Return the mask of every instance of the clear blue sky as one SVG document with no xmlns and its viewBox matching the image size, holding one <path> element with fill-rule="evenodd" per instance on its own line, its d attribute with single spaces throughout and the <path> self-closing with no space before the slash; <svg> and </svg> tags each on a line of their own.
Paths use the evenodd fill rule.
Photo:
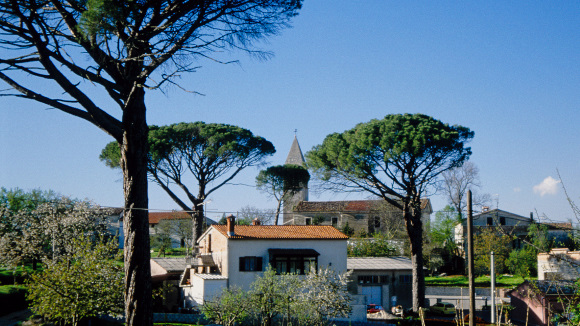
<svg viewBox="0 0 580 326">
<path fill-rule="evenodd" d="M 277 148 L 277 154 L 269 159 L 270 164 L 283 164 L 297 128 L 300 145 L 305 152 L 321 142 L 327 134 L 352 128 L 355 124 L 394 113 L 424 113 L 451 124 L 461 124 L 475 131 L 472 160 L 480 169 L 482 191 L 495 195 L 492 206 L 525 216 L 536 211 L 556 220 L 567 220 L 573 216 L 559 183 L 557 168 L 573 199 L 580 201 L 580 1 L 397 2 L 377 0 L 353 1 L 306 0 L 300 15 L 293 20 L 293 27 L 259 46 L 276 54 L 270 60 L 260 61 L 234 51 L 228 59 L 240 59 L 240 64 L 223 65 L 203 60 L 199 71 L 182 77 L 181 85 L 204 96 L 184 92 L 176 88 L 167 90 L 166 94 L 150 92 L 147 98 L 149 123 L 161 125 L 184 121 L 199 121 L 235 124 L 247 128 L 271 141 Z M 30 101 L 2 97 L 0 101 L 0 186 L 49 189 L 78 198 L 88 198 L 103 206 L 121 206 L 123 202 L 121 174 L 104 166 L 97 158 L 101 150 L 112 139 L 92 125 Z M 234 212 L 247 205 L 268 209 L 274 205 L 267 197 L 248 186 L 237 185 L 224 188 L 210 198 L 209 211 Z M 153 183 L 150 187 L 150 208 L 168 210 L 178 207 Z M 252 185 L 259 169 L 251 168 L 233 182 Z M 311 195 L 311 200 L 324 199 L 340 200 L 365 197 L 327 194 L 319 198 Z M 444 197 L 432 196 L 434 210 L 442 209 L 446 203 Z"/>
</svg>

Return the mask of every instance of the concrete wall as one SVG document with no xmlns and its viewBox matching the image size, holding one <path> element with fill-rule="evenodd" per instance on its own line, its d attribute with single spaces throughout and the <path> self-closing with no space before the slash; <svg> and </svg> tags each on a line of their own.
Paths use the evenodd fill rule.
<svg viewBox="0 0 580 326">
<path fill-rule="evenodd" d="M 185 308 L 188 308 L 204 304 L 205 301 L 212 300 L 222 292 L 224 288 L 226 288 L 228 283 L 227 279 L 205 279 L 192 273 L 190 279 L 191 285 L 182 287 L 183 295 L 185 303 Z"/>
</svg>

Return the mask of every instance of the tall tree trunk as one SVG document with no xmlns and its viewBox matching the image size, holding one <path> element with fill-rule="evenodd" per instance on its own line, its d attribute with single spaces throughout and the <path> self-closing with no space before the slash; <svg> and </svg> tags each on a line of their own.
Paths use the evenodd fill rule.
<svg viewBox="0 0 580 326">
<path fill-rule="evenodd" d="M 423 255 L 422 249 L 423 247 L 423 227 L 421 219 L 421 213 L 420 208 L 410 209 L 414 205 L 406 204 L 404 206 L 404 213 L 407 232 L 410 240 L 410 244 L 412 265 L 412 303 L 414 312 L 418 312 L 419 307 L 424 307 L 425 301 L 425 287 Z"/>
<path fill-rule="evenodd" d="M 203 201 L 200 200 L 199 202 L 194 202 L 193 225 L 193 239 L 194 247 L 197 243 L 197 241 L 201 235 L 203 231 L 204 223 L 204 208 Z"/>
<path fill-rule="evenodd" d="M 125 205 L 123 215 L 123 225 L 125 237 L 124 246 L 125 300 L 125 311 L 126 325 L 133 326 L 149 326 L 153 325 L 152 312 L 152 298 L 150 260 L 150 244 L 148 224 L 147 156 L 148 150 L 147 139 L 148 129 L 146 121 L 146 107 L 144 101 L 144 91 L 142 87 L 135 87 L 131 96 L 124 109 L 122 122 L 124 131 L 121 149 L 124 184 Z"/>
</svg>

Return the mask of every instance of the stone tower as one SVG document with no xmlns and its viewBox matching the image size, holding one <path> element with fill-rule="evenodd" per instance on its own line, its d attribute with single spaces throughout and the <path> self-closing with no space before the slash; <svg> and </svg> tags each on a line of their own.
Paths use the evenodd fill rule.
<svg viewBox="0 0 580 326">
<path fill-rule="evenodd" d="M 293 207 L 302 201 L 308 201 L 308 185 L 304 184 L 300 191 L 295 194 L 290 200 L 284 202 L 283 213 L 283 224 L 293 224 Z M 296 136 L 295 136 L 285 163 L 286 164 L 293 164 L 302 166 L 306 169 L 306 163 Z"/>
</svg>

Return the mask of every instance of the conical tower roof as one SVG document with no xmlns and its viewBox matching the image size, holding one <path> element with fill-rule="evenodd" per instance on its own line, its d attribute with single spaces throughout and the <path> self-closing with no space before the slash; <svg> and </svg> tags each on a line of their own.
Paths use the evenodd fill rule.
<svg viewBox="0 0 580 326">
<path fill-rule="evenodd" d="M 286 164 L 291 164 L 300 165 L 305 167 L 305 160 L 296 136 L 295 136 L 285 163 Z"/>
</svg>

